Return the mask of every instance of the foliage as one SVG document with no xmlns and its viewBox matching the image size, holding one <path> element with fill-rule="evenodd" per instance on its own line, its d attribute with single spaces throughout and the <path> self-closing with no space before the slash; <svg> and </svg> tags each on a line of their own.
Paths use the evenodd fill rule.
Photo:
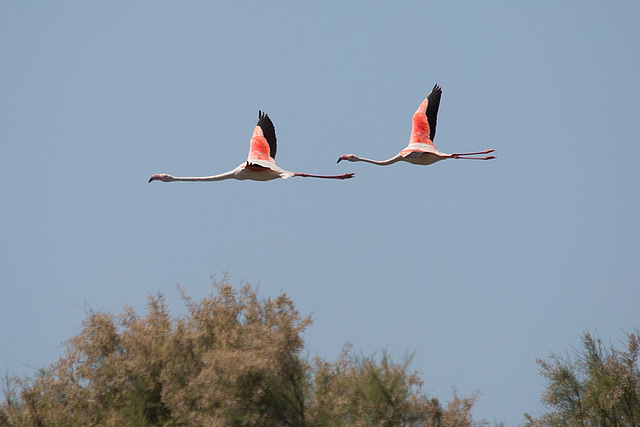
<svg viewBox="0 0 640 427">
<path fill-rule="evenodd" d="M 640 339 L 637 333 L 627 334 L 626 350 L 618 350 L 613 347 L 606 349 L 600 339 L 593 338 L 590 333 L 584 333 L 582 340 L 582 349 L 574 360 L 552 355 L 548 361 L 538 360 L 541 374 L 548 382 L 547 387 L 543 394 L 543 402 L 550 410 L 538 419 L 528 416 L 530 426 L 640 426 L 640 373 L 638 359 L 640 352 Z"/>
<path fill-rule="evenodd" d="M 153 425 L 176 426 L 228 426 L 381 425 L 475 426 L 470 413 L 478 394 L 466 399 L 455 396 L 445 410 L 436 398 L 429 399 L 421 393 L 422 382 L 416 372 L 409 373 L 410 357 L 402 363 L 394 363 L 386 352 L 380 357 L 351 357 L 351 347 L 347 345 L 336 363 L 316 358 L 312 363 L 300 357 L 304 347 L 302 335 L 311 322 L 311 317 L 302 317 L 285 293 L 273 299 L 260 299 L 249 284 L 235 291 L 225 277 L 220 281 L 214 280 L 214 292 L 197 302 L 180 289 L 187 310 L 184 316 L 172 316 L 168 311 L 162 295 L 149 296 L 147 316 L 141 318 L 129 306 L 119 315 L 89 311 L 79 334 L 66 342 L 66 352 L 58 361 L 30 378 L 15 378 L 8 380 L 4 387 L 5 402 L 0 405 L 0 426 L 149 426 Z"/>
</svg>

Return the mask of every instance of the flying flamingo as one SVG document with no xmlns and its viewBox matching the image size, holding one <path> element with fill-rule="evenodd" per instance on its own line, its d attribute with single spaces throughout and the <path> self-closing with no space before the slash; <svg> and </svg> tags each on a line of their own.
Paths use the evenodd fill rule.
<svg viewBox="0 0 640 427">
<path fill-rule="evenodd" d="M 366 162 L 378 165 L 390 165 L 400 161 L 405 161 L 413 164 L 424 165 L 429 165 L 441 160 L 450 158 L 459 159 L 470 159 L 485 160 L 494 159 L 496 156 L 476 157 L 467 157 L 469 156 L 487 154 L 496 151 L 492 149 L 479 152 L 446 154 L 439 151 L 433 143 L 435 135 L 438 109 L 442 92 L 441 88 L 436 84 L 428 96 L 420 105 L 414 114 L 412 119 L 413 123 L 409 145 L 395 156 L 387 160 L 379 161 L 360 157 L 350 154 L 340 156 L 337 162 L 344 160 L 355 162 L 359 161 Z"/>
<path fill-rule="evenodd" d="M 155 174 L 150 178 L 149 182 L 156 180 L 164 182 L 181 181 L 218 181 L 228 179 L 266 181 L 281 178 L 286 179 L 294 176 L 333 179 L 344 179 L 353 178 L 355 174 L 351 173 L 331 176 L 289 172 L 281 168 L 275 164 L 276 146 L 276 137 L 274 125 L 268 115 L 259 111 L 259 118 L 250 141 L 250 149 L 247 161 L 243 163 L 233 170 L 222 174 L 204 177 L 176 177 L 166 174 Z"/>
</svg>

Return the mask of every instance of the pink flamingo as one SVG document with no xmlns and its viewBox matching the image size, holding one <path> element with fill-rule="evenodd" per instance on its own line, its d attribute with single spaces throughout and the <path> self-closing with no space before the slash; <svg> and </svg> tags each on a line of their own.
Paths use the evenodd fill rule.
<svg viewBox="0 0 640 427">
<path fill-rule="evenodd" d="M 468 156 L 479 155 L 493 152 L 496 150 L 491 149 L 479 152 L 446 154 L 439 151 L 433 143 L 435 135 L 438 109 L 442 92 L 441 88 L 436 84 L 426 99 L 422 102 L 413 116 L 413 122 L 411 135 L 409 145 L 395 156 L 387 160 L 379 161 L 360 157 L 350 154 L 340 156 L 337 162 L 344 160 L 355 162 L 359 161 L 366 162 L 378 165 L 390 165 L 400 161 L 405 161 L 413 164 L 424 165 L 429 165 L 441 160 L 450 158 L 459 159 L 470 159 L 485 160 L 494 159 L 496 156 L 476 157 L 466 157 Z"/>
<path fill-rule="evenodd" d="M 347 179 L 355 177 L 353 172 L 335 176 L 315 175 L 303 173 L 297 173 L 286 171 L 275 164 L 276 146 L 276 137 L 274 125 L 268 115 L 259 111 L 259 118 L 250 141 L 250 149 L 247 161 L 243 163 L 233 170 L 222 174 L 204 177 L 176 177 L 166 174 L 155 174 L 150 178 L 149 182 L 156 180 L 164 182 L 181 181 L 218 181 L 228 179 L 266 181 L 281 178 L 285 179 L 296 176 L 331 179 Z"/>
</svg>

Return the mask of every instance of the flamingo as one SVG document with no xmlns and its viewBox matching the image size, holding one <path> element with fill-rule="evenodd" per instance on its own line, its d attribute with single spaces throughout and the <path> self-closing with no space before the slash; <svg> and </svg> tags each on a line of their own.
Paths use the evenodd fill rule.
<svg viewBox="0 0 640 427">
<path fill-rule="evenodd" d="M 275 164 L 276 146 L 276 137 L 274 125 L 267 114 L 259 110 L 258 121 L 250 141 L 250 149 L 247 161 L 243 163 L 236 168 L 228 172 L 217 175 L 204 177 L 176 177 L 166 174 L 155 174 L 149 179 L 149 183 L 156 180 L 164 182 L 181 181 L 218 181 L 228 179 L 266 181 L 281 178 L 286 179 L 295 176 L 331 179 L 346 179 L 353 178 L 355 174 L 351 173 L 331 176 L 289 172 L 281 168 Z"/>
<path fill-rule="evenodd" d="M 450 158 L 459 159 L 468 159 L 485 160 L 494 159 L 496 156 L 474 157 L 467 157 L 477 155 L 486 154 L 496 151 L 492 149 L 478 152 L 445 154 L 439 151 L 435 146 L 433 142 L 435 136 L 437 117 L 442 91 L 440 87 L 436 84 L 427 97 L 422 102 L 414 114 L 412 119 L 413 123 L 409 145 L 395 156 L 389 159 L 380 161 L 359 157 L 353 154 L 349 154 L 340 156 L 337 162 L 344 160 L 355 162 L 360 161 L 384 166 L 393 164 L 400 161 L 405 161 L 413 164 L 422 165 L 429 165 L 441 160 Z"/>
</svg>

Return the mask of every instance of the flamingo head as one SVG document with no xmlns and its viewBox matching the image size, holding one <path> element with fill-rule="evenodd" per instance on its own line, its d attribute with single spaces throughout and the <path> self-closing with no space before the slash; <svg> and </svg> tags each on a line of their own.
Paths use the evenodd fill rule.
<svg viewBox="0 0 640 427">
<path fill-rule="evenodd" d="M 151 182 L 157 180 L 164 182 L 170 182 L 174 180 L 174 177 L 170 175 L 166 174 L 154 174 L 149 180 L 148 182 L 150 183 Z"/>
<path fill-rule="evenodd" d="M 341 155 L 337 161 L 337 163 L 344 160 L 354 162 L 352 161 L 356 161 L 356 156 L 352 154 L 349 154 L 345 155 Z"/>
</svg>

